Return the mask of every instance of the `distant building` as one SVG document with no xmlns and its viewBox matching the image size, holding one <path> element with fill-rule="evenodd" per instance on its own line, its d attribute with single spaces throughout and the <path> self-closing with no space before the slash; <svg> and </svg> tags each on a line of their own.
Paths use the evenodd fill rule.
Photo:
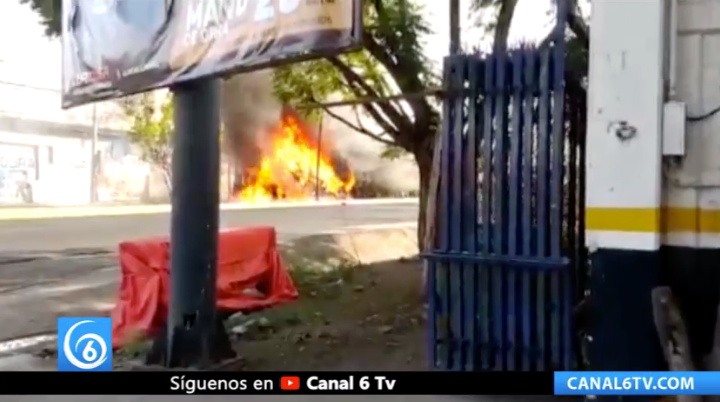
<svg viewBox="0 0 720 402">
<path fill-rule="evenodd" d="M 84 204 L 90 201 L 91 156 L 92 126 L 72 124 L 65 124 L 38 120 L 4 116 L 0 115 L 0 204 L 17 203 L 55 204 Z M 113 130 L 103 129 L 99 131 L 97 150 L 101 160 L 121 159 L 132 151 L 123 132 Z"/>
<path fill-rule="evenodd" d="M 4 82 L 0 78 L 0 206 L 16 204 L 61 205 L 82 205 L 91 202 L 91 177 L 95 173 L 97 186 L 96 200 L 103 203 L 126 202 L 168 202 L 169 196 L 167 176 L 159 169 L 139 160 L 140 153 L 128 140 L 125 129 L 127 123 L 117 103 L 110 101 L 97 104 L 98 126 L 98 141 L 96 145 L 96 171 L 91 173 L 92 166 L 93 106 L 83 106 L 67 110 L 60 109 L 60 95 L 58 91 L 9 82 Z M 224 161 L 221 173 L 221 198 L 227 201 L 230 192 L 228 176 L 229 170 Z"/>
</svg>

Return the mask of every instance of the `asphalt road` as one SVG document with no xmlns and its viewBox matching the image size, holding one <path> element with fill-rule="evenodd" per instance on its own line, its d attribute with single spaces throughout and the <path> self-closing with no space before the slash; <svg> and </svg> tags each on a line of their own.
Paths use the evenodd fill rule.
<svg viewBox="0 0 720 402">
<path fill-rule="evenodd" d="M 61 218 L 48 218 L 24 220 L 10 220 L 0 221 L 0 256 L 4 256 L 34 252 L 57 252 L 65 250 L 98 249 L 114 249 L 121 241 L 165 235 L 169 234 L 170 214 L 166 212 L 116 216 L 102 216 Z M 233 228 L 262 225 L 275 227 L 281 240 L 287 240 L 295 237 L 354 226 L 411 222 L 417 220 L 417 203 L 412 201 L 406 203 L 329 205 L 256 209 L 227 210 L 221 211 L 220 224 L 221 228 Z"/>
</svg>

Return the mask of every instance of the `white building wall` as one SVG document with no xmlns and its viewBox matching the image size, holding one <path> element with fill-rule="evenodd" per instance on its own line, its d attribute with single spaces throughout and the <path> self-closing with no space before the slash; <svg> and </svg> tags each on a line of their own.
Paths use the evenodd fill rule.
<svg viewBox="0 0 720 402">
<path fill-rule="evenodd" d="M 90 200 L 90 177 L 91 139 L 87 137 L 73 137 L 0 131 L 0 167 L 5 177 L 12 176 L 3 183 L 0 193 L 0 203 L 13 203 L 20 202 L 13 191 L 12 183 L 7 182 L 25 171 L 32 185 L 34 202 L 41 204 L 84 204 Z M 98 140 L 97 149 L 107 160 L 114 156 L 123 156 L 128 150 L 123 138 L 103 136 Z"/>
<path fill-rule="evenodd" d="M 61 109 L 61 95 L 58 86 L 34 73 L 39 68 L 21 55 L 3 58 L 0 64 L 0 117 L 27 120 L 43 123 L 80 126 L 84 128 L 72 136 L 51 133 L 43 128 L 31 133 L 0 129 L 0 144 L 10 144 L 15 147 L 0 147 L 0 155 L 10 160 L 27 152 L 17 147 L 24 145 L 37 148 L 37 169 L 33 170 L 35 176 L 32 182 L 34 202 L 41 204 L 84 204 L 90 201 L 90 165 L 93 117 L 93 106 L 89 105 L 66 110 Z M 116 102 L 97 103 L 98 124 L 102 131 L 109 130 L 121 131 L 128 127 Z M 1 166 L 10 178 L 3 181 L 0 191 L 0 203 L 10 203 L 19 202 L 11 182 L 18 175 L 16 170 Z M 123 156 L 128 150 L 123 148 L 119 139 L 113 141 L 101 135 L 97 150 L 115 157 Z M 56 44 L 52 42 L 47 47 L 52 50 Z"/>
<path fill-rule="evenodd" d="M 661 244 L 702 248 L 720 248 L 720 112 L 696 122 L 693 117 L 702 116 L 720 108 L 720 0 L 677 0 L 676 26 L 672 25 L 672 0 L 631 0 L 622 2 L 606 0 L 594 2 L 592 16 L 588 125 L 588 173 L 587 204 L 588 244 L 591 248 L 598 247 L 652 250 Z M 689 120 L 685 122 L 684 156 L 662 156 L 662 135 L 677 136 L 662 126 L 662 102 L 677 101 L 685 103 Z M 631 138 L 624 140 L 617 139 L 618 125 L 622 121 L 635 132 Z"/>
<path fill-rule="evenodd" d="M 666 234 L 665 244 L 706 248 L 720 248 L 720 113 L 697 122 L 689 121 L 686 126 L 686 156 L 681 158 L 670 158 L 666 159 L 665 205 L 677 215 L 687 215 L 696 220 L 695 226 L 685 223 L 679 217 L 672 233 Z M 720 107 L 720 0 L 678 0 L 677 33 L 677 68 L 676 83 L 677 99 L 686 103 L 688 116 L 702 116 Z"/>
<path fill-rule="evenodd" d="M 592 249 L 598 248 L 644 250 L 656 250 L 660 247 L 661 163 L 661 142 L 663 91 L 664 25 L 664 0 L 610 1 L 594 1 L 591 16 L 591 29 L 588 103 L 586 221 L 588 246 Z"/>
</svg>

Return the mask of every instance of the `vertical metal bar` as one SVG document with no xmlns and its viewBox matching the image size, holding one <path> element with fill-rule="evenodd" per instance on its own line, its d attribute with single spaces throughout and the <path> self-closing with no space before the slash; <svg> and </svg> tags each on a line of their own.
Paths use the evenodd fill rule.
<svg viewBox="0 0 720 402">
<path fill-rule="evenodd" d="M 520 245 L 522 238 L 520 227 L 521 213 L 521 197 L 522 187 L 521 174 L 522 164 L 521 155 L 523 138 L 522 127 L 523 111 L 522 107 L 523 103 L 523 69 L 524 53 L 523 49 L 518 49 L 512 53 L 512 89 L 513 87 L 511 107 L 510 142 L 509 185 L 509 193 L 507 201 L 509 205 L 508 236 L 508 255 L 516 257 L 522 253 Z"/>
<path fill-rule="evenodd" d="M 568 140 L 569 147 L 568 168 L 570 176 L 569 180 L 572 185 L 568 190 L 568 229 L 569 235 L 568 242 L 572 252 L 571 275 L 567 276 L 564 282 L 566 298 L 572 301 L 571 307 L 585 298 L 586 276 L 586 262 L 584 254 L 585 246 L 583 235 L 584 231 L 584 189 L 584 141 L 585 107 L 583 94 L 576 89 L 577 83 L 571 85 L 568 81 L 566 88 L 568 107 L 571 118 L 571 128 Z M 565 370 L 572 370 L 576 363 L 576 357 L 582 355 L 578 339 L 575 335 L 572 314 L 565 314 L 565 335 L 566 343 L 571 343 L 571 348 L 565 357 Z"/>
<path fill-rule="evenodd" d="M 463 232 L 463 190 L 464 136 L 463 134 L 465 117 L 464 112 L 465 94 L 454 97 L 453 111 L 452 144 L 453 142 L 452 179 L 452 204 L 449 211 L 451 220 L 450 251 L 459 252 L 463 250 L 463 244 L 462 240 Z M 453 64 L 453 79 L 452 88 L 457 91 L 461 91 L 463 87 L 466 65 L 465 58 L 461 56 L 455 56 Z"/>
<path fill-rule="evenodd" d="M 577 227 L 578 210 L 577 199 L 577 189 L 578 179 L 577 158 L 578 118 L 578 100 L 574 99 L 579 95 L 566 86 L 567 109 L 569 114 L 570 130 L 566 142 L 568 147 L 567 168 L 568 183 L 566 188 L 567 196 L 567 216 L 566 220 L 567 240 L 567 248 L 571 261 L 568 271 L 563 277 L 563 298 L 568 302 L 563 319 L 563 332 L 565 347 L 563 366 L 562 370 L 573 370 L 575 352 L 578 344 L 574 335 L 574 327 L 572 317 L 572 309 L 581 298 L 576 297 L 576 292 L 581 295 L 580 290 L 573 288 L 576 282 L 578 272 L 583 266 L 582 262 L 578 260 Z"/>
<path fill-rule="evenodd" d="M 538 160 L 537 173 L 538 177 L 537 204 L 537 257 L 547 257 L 548 253 L 548 236 L 549 222 L 548 211 L 549 207 L 548 203 L 549 191 L 549 167 L 551 110 L 550 83 L 550 66 L 549 49 L 545 48 L 540 50 L 540 87 L 538 141 Z"/>
<path fill-rule="evenodd" d="M 446 98 L 444 103 L 443 122 L 443 128 L 440 189 L 438 210 L 438 246 L 441 251 L 448 252 L 451 247 L 451 222 L 452 184 L 453 180 L 451 167 L 453 158 L 452 139 L 454 108 L 454 98 Z M 443 360 L 444 368 L 448 369 L 452 336 L 450 324 L 450 310 L 449 305 L 450 301 L 449 264 L 443 261 L 435 264 L 436 288 L 439 298 L 439 306 L 436 305 L 435 323 L 438 327 L 436 333 L 438 337 L 436 346 L 445 356 L 438 356 Z M 453 57 L 446 57 L 444 65 L 444 84 L 451 93 L 455 66 Z"/>
<path fill-rule="evenodd" d="M 578 165 L 578 140 L 579 119 L 577 95 L 573 89 L 566 87 L 567 107 L 569 115 L 570 127 L 569 133 L 566 141 L 568 145 L 568 152 L 566 172 L 567 172 L 567 189 L 563 191 L 567 192 L 567 247 L 569 250 L 571 261 L 572 277 L 572 281 L 577 279 L 576 275 L 579 268 L 577 239 L 578 235 L 577 231 L 578 217 Z M 583 295 L 574 293 L 580 289 L 571 289 L 573 292 L 573 299 Z"/>
<path fill-rule="evenodd" d="M 438 340 L 437 339 L 437 307 L 436 268 L 436 263 L 434 259 L 428 259 L 427 285 L 426 296 L 428 303 L 428 321 L 427 325 L 428 335 L 427 343 L 428 349 L 428 359 L 431 369 L 436 369 L 438 364 L 437 353 Z"/>
<path fill-rule="evenodd" d="M 476 254 L 478 250 L 477 222 L 478 218 L 477 192 L 478 176 L 477 163 L 479 142 L 477 142 L 480 111 L 478 107 L 479 102 L 480 68 L 481 64 L 477 58 L 469 58 L 468 72 L 469 92 L 467 119 L 468 124 L 467 140 L 465 146 L 465 159 L 464 170 L 465 182 L 463 195 L 464 199 L 463 209 L 467 215 L 463 221 L 465 226 L 464 235 L 464 249 L 471 254 Z M 466 364 L 468 370 L 475 371 L 476 367 L 477 330 L 478 294 L 478 264 L 473 264 L 464 268 L 463 282 L 467 284 L 465 299 L 469 308 L 463 318 L 469 331 L 468 350 L 469 358 Z"/>
<path fill-rule="evenodd" d="M 577 220 L 576 224 L 577 236 L 575 246 L 577 251 L 576 258 L 576 274 L 579 278 L 573 284 L 576 288 L 576 302 L 582 300 L 585 296 L 585 290 L 588 285 L 587 258 L 587 250 L 585 246 L 585 216 L 586 166 L 586 118 L 587 110 L 586 99 L 580 96 L 578 100 L 579 103 L 577 112 L 578 116 L 577 122 L 578 126 L 577 147 L 578 154 L 577 159 L 578 178 L 577 179 Z M 573 349 L 579 350 L 579 346 Z M 578 352 L 578 356 L 582 355 Z"/>
<path fill-rule="evenodd" d="M 210 365 L 215 334 L 215 300 L 218 220 L 219 208 L 219 119 L 218 82 L 214 80 L 198 80 L 173 87 L 174 124 L 175 128 L 172 166 L 173 174 L 170 257 L 170 301 L 168 317 L 168 339 L 167 362 L 169 366 Z"/>
<path fill-rule="evenodd" d="M 548 241 L 547 236 L 548 226 L 548 185 L 549 178 L 548 174 L 549 166 L 549 145 L 550 105 L 551 101 L 549 84 L 550 79 L 549 70 L 550 66 L 549 49 L 541 49 L 540 58 L 540 82 L 538 155 L 537 178 L 538 182 L 537 201 L 537 236 L 538 240 L 537 255 L 538 260 L 547 256 Z M 547 337 L 546 318 L 547 312 L 546 297 L 547 291 L 545 287 L 546 276 L 545 272 L 537 272 L 537 321 L 538 353 L 537 370 L 541 371 L 546 370 Z"/>
<path fill-rule="evenodd" d="M 562 247 L 565 234 L 563 230 L 564 201 L 565 199 L 563 190 L 565 177 L 564 171 L 565 155 L 565 40 L 566 22 L 569 10 L 569 0 L 561 0 L 557 2 L 556 39 L 553 48 L 553 130 L 552 135 L 553 157 L 553 166 L 551 170 L 551 256 L 560 257 L 562 253 Z M 553 326 L 552 341 L 552 357 L 554 369 L 558 370 L 569 364 L 572 347 L 570 316 L 572 312 L 573 301 L 567 288 L 569 284 L 568 278 L 571 274 L 570 269 L 553 272 L 551 279 L 551 291 L 553 295 L 554 315 L 557 321 Z M 567 224 L 568 231 L 573 229 Z M 564 285 L 561 290 L 561 280 Z"/>
<path fill-rule="evenodd" d="M 440 178 L 437 210 L 438 212 L 438 225 L 437 229 L 439 250 L 444 253 L 449 251 L 450 233 L 448 209 L 449 211 L 450 183 L 452 178 L 450 169 L 452 116 L 453 111 L 452 107 L 454 99 L 450 95 L 444 99 L 443 105 L 442 126 L 440 173 Z M 444 58 L 444 71 L 443 84 L 446 90 L 451 93 L 452 87 L 452 70 L 453 66 L 451 57 Z"/>
<path fill-rule="evenodd" d="M 523 135 L 522 131 L 523 73 L 524 49 L 518 49 L 512 55 L 512 85 L 513 89 L 511 107 L 512 116 L 510 134 L 510 152 L 509 195 L 507 201 L 510 205 L 509 212 L 509 227 L 508 256 L 517 257 L 520 253 L 519 241 L 521 237 L 520 228 L 520 200 L 522 188 L 521 175 L 522 162 L 521 154 Z M 508 370 L 512 371 L 516 370 L 518 353 L 521 348 L 518 333 L 518 304 L 518 300 L 516 267 L 508 267 L 507 277 L 508 285 L 508 314 L 507 329 L 509 342 L 506 359 Z"/>
<path fill-rule="evenodd" d="M 557 70 L 555 64 L 557 52 L 557 48 L 553 47 L 550 60 L 552 109 L 550 137 L 550 159 L 549 180 L 550 184 L 549 205 L 549 253 L 551 257 L 561 258 L 561 247 L 563 235 L 562 224 L 562 205 L 564 201 L 562 194 L 563 182 L 563 169 L 564 155 L 563 138 L 565 129 L 563 116 L 564 112 L 563 107 L 564 94 L 560 93 L 560 104 L 558 104 L 557 80 Z M 550 323 L 550 347 L 551 369 L 560 369 L 560 364 L 562 349 L 561 342 L 562 318 L 565 308 L 560 287 L 561 276 L 565 276 L 568 272 L 564 270 L 555 270 L 547 274 L 550 282 L 549 286 L 550 306 L 549 311 Z"/>
<path fill-rule="evenodd" d="M 534 48 L 528 48 L 525 53 L 524 86 L 524 94 L 525 98 L 523 106 L 524 122 L 522 150 L 523 158 L 523 256 L 530 257 L 532 250 L 532 242 L 534 226 L 533 221 L 533 195 L 534 148 L 533 144 L 535 115 L 536 57 L 537 53 Z M 532 352 L 531 335 L 532 330 L 531 311 L 534 306 L 531 291 L 531 271 L 525 268 L 522 272 L 522 289 L 523 299 L 522 303 L 523 313 L 522 322 L 523 332 L 523 356 L 522 371 L 529 371 L 531 367 Z"/>
<path fill-rule="evenodd" d="M 315 198 L 317 202 L 320 197 L 320 175 L 319 175 L 321 155 L 322 144 L 323 124 L 323 119 L 324 115 L 321 113 L 318 128 L 317 150 L 316 155 L 315 178 Z"/>
<path fill-rule="evenodd" d="M 495 115 L 496 121 L 495 134 L 494 177 L 495 191 L 492 226 L 494 231 L 492 249 L 494 255 L 504 255 L 506 251 L 507 226 L 507 185 L 506 181 L 507 171 L 507 114 L 508 110 L 507 97 L 507 53 L 503 50 L 496 59 L 496 77 L 495 88 L 496 104 Z M 494 265 L 492 269 L 494 294 L 494 320 L 497 324 L 494 328 L 494 336 L 498 343 L 495 352 L 495 370 L 505 370 L 504 355 L 506 345 L 506 333 L 507 307 L 504 301 L 505 285 L 506 285 L 504 267 L 500 265 Z"/>
<path fill-rule="evenodd" d="M 564 46 L 565 34 L 566 29 L 567 25 L 567 21 L 570 9 L 570 0 L 557 0 L 555 29 L 554 35 L 556 39 L 556 45 Z M 563 56 L 564 58 L 564 51 Z"/>
<path fill-rule="evenodd" d="M 482 155 L 481 162 L 482 167 L 481 200 L 482 217 L 480 223 L 480 227 L 482 240 L 481 251 L 483 255 L 491 255 L 491 241 L 492 231 L 491 212 L 493 175 L 492 170 L 493 125 L 494 103 L 494 85 L 495 57 L 491 55 L 486 58 L 484 79 Z M 490 266 L 486 264 L 481 264 L 480 281 L 482 285 L 481 296 L 481 342 L 483 346 L 481 350 L 482 370 L 493 369 L 491 356 L 494 352 L 495 344 L 492 334 L 492 311 L 491 307 L 493 290 L 491 283 Z"/>
<path fill-rule="evenodd" d="M 453 147 L 453 169 L 451 223 L 452 230 L 451 239 L 451 250 L 459 253 L 463 251 L 463 222 L 465 215 L 463 207 L 464 177 L 463 173 L 465 160 L 464 155 L 465 106 L 466 96 L 463 94 L 456 97 L 454 102 Z M 460 371 L 464 362 L 463 344 L 465 343 L 465 335 L 463 322 L 464 312 L 463 293 L 464 287 L 462 279 L 463 262 L 451 263 L 449 269 L 452 302 L 449 311 L 453 337 L 450 352 L 451 358 L 451 367 Z M 467 66 L 467 58 L 463 56 L 455 56 L 454 65 L 453 88 L 457 90 L 464 88 Z"/>
<path fill-rule="evenodd" d="M 508 230 L 507 226 L 508 196 L 506 179 L 508 172 L 507 158 L 508 152 L 508 107 L 507 84 L 508 57 L 506 52 L 501 52 L 496 59 L 497 63 L 495 89 L 496 103 L 495 116 L 496 122 L 494 166 L 494 184 L 495 192 L 493 210 L 494 219 L 492 223 L 493 229 L 493 253 L 497 255 L 505 255 L 507 248 Z"/>
<path fill-rule="evenodd" d="M 578 189 L 577 196 L 578 210 L 577 214 L 578 218 L 577 223 L 577 238 L 576 243 L 579 255 L 577 260 L 578 264 L 582 264 L 580 268 L 582 273 L 578 297 L 584 297 L 584 289 L 588 279 L 585 270 L 585 266 L 587 255 L 587 250 L 585 246 L 585 210 L 586 206 L 585 202 L 586 192 L 586 130 L 587 106 L 585 97 L 577 100 L 581 103 L 578 107 L 578 135 L 577 140 L 578 160 L 577 164 L 578 172 Z"/>
<path fill-rule="evenodd" d="M 563 202 L 566 202 L 564 222 L 566 233 L 563 242 L 563 253 L 568 256 L 571 261 L 567 270 L 561 278 L 562 298 L 567 304 L 563 306 L 563 334 L 563 359 L 562 370 L 572 370 L 573 354 L 576 344 L 573 334 L 573 326 L 571 313 L 576 300 L 572 285 L 575 280 L 578 267 L 576 244 L 576 229 L 577 217 L 576 212 L 577 170 L 576 166 L 577 156 L 577 150 L 574 140 L 577 136 L 577 102 L 573 100 L 574 95 L 568 85 L 565 89 L 566 103 L 566 114 L 565 119 L 568 123 L 569 130 L 564 142 L 567 147 L 567 156 L 565 160 L 565 182 L 563 192 Z"/>
<path fill-rule="evenodd" d="M 560 14 L 567 6 L 567 1 L 563 0 L 558 2 L 558 17 L 557 21 L 559 34 L 552 50 L 552 94 L 553 100 L 551 154 L 552 165 L 550 171 L 551 178 L 550 215 L 550 256 L 558 258 L 562 256 L 563 230 L 563 208 L 564 200 L 563 191 L 564 175 L 565 99 L 564 70 L 565 53 L 564 38 L 565 27 L 564 14 Z M 568 339 L 563 346 L 561 340 L 565 325 L 562 316 L 570 313 L 571 301 L 564 298 L 560 288 L 561 276 L 566 276 L 570 274 L 567 270 L 559 270 L 551 274 L 552 313 L 553 317 L 551 343 L 553 369 L 560 369 L 562 356 L 567 349 Z"/>
</svg>

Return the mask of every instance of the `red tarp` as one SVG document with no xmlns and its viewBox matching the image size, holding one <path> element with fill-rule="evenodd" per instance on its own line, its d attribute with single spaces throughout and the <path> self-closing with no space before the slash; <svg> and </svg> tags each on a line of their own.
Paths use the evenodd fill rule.
<svg viewBox="0 0 720 402">
<path fill-rule="evenodd" d="M 283 266 L 277 250 L 275 229 L 271 227 L 258 227 L 219 232 L 218 243 L 217 288 L 217 308 L 222 311 L 252 311 L 291 301 L 297 298 L 298 294 L 290 276 Z M 124 342 L 134 338 L 138 333 L 147 336 L 153 336 L 166 320 L 169 296 L 169 239 L 160 238 L 119 243 L 119 257 L 122 277 L 116 305 L 112 313 L 113 334 L 113 348 L 122 347 Z M 256 288 L 261 294 L 247 291 Z"/>
</svg>

